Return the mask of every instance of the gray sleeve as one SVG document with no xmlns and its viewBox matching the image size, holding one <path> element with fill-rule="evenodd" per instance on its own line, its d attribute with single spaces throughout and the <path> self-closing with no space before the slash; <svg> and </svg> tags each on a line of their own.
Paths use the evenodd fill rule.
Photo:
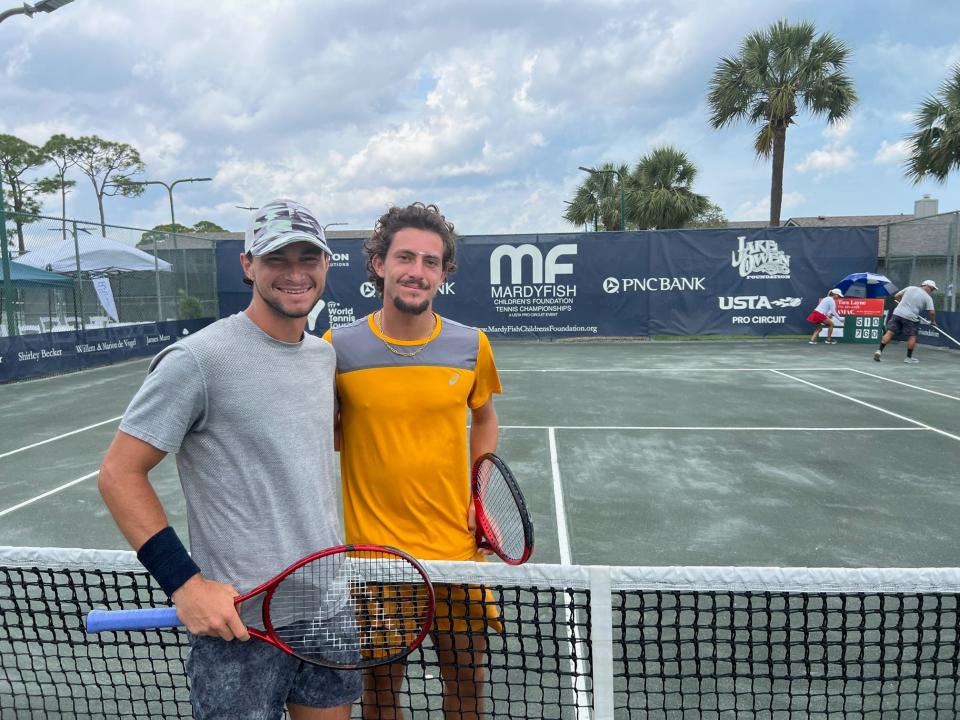
<svg viewBox="0 0 960 720">
<path fill-rule="evenodd" d="M 183 345 L 175 344 L 161 352 L 152 362 L 146 379 L 130 403 L 119 426 L 120 431 L 138 438 L 164 452 L 175 453 L 179 451 L 183 438 L 188 432 L 201 428 L 206 414 L 207 403 L 205 382 L 200 367 L 192 353 Z"/>
</svg>

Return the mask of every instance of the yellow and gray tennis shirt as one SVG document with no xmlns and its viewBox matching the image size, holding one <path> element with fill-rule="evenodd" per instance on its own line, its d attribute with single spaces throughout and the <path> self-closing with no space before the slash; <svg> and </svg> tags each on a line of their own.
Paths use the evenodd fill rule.
<svg viewBox="0 0 960 720">
<path fill-rule="evenodd" d="M 393 545 L 421 559 L 467 560 L 475 556 L 475 539 L 466 526 L 470 497 L 467 410 L 482 408 L 501 387 L 490 344 L 483 331 L 438 316 L 434 332 L 426 342 L 398 342 L 380 333 L 371 315 L 349 325 L 328 330 L 324 337 L 336 349 L 340 424 L 340 444 L 346 542 Z M 398 355 L 390 347 L 412 356 Z"/>
</svg>

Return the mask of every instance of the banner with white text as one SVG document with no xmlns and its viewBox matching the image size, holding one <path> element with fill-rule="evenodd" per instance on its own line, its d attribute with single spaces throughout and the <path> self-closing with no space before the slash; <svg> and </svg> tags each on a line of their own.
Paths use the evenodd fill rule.
<svg viewBox="0 0 960 720">
<path fill-rule="evenodd" d="M 88 330 L 22 335 L 0 338 L 0 383 L 38 376 L 60 374 L 155 354 L 168 345 L 189 334 L 198 331 L 211 322 L 212 318 L 190 320 L 135 323 Z"/>
<path fill-rule="evenodd" d="M 811 331 L 804 319 L 831 287 L 850 273 L 876 270 L 878 235 L 876 227 L 836 228 L 784 228 L 689 230 L 484 236 L 465 236 L 458 245 L 458 271 L 440 285 L 434 307 L 446 317 L 485 329 L 492 337 L 555 339 L 579 337 L 612 337 L 797 334 Z M 373 284 L 368 280 L 361 240 L 332 240 L 334 254 L 315 328 L 316 333 L 362 318 L 380 306 Z M 220 306 L 224 315 L 241 310 L 249 301 L 249 288 L 242 283 L 237 257 L 240 247 L 221 242 Z"/>
</svg>

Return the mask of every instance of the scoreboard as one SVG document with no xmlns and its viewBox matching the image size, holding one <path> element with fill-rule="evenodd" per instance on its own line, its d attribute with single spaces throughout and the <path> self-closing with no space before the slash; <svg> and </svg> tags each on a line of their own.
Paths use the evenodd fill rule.
<svg viewBox="0 0 960 720">
<path fill-rule="evenodd" d="M 843 326 L 834 329 L 833 337 L 847 343 L 875 344 L 879 342 L 884 330 L 884 300 L 880 298 L 837 298 L 837 311 L 844 318 Z M 824 328 L 820 333 L 820 337 L 825 337 L 827 332 Z"/>
</svg>

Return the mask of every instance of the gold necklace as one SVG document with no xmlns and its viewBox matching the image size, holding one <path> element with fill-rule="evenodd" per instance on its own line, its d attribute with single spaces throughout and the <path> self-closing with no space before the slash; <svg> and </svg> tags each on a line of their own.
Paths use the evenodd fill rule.
<svg viewBox="0 0 960 720">
<path fill-rule="evenodd" d="M 412 351 L 404 351 L 395 347 L 381 337 L 381 340 L 389 351 L 398 356 L 408 358 L 417 356 L 421 352 L 434 340 L 433 334 L 436 330 L 437 320 L 434 315 L 434 327 L 429 338 L 421 345 Z M 385 336 L 382 326 L 382 311 L 376 311 L 374 314 L 374 320 L 376 325 L 382 336 Z"/>
</svg>

